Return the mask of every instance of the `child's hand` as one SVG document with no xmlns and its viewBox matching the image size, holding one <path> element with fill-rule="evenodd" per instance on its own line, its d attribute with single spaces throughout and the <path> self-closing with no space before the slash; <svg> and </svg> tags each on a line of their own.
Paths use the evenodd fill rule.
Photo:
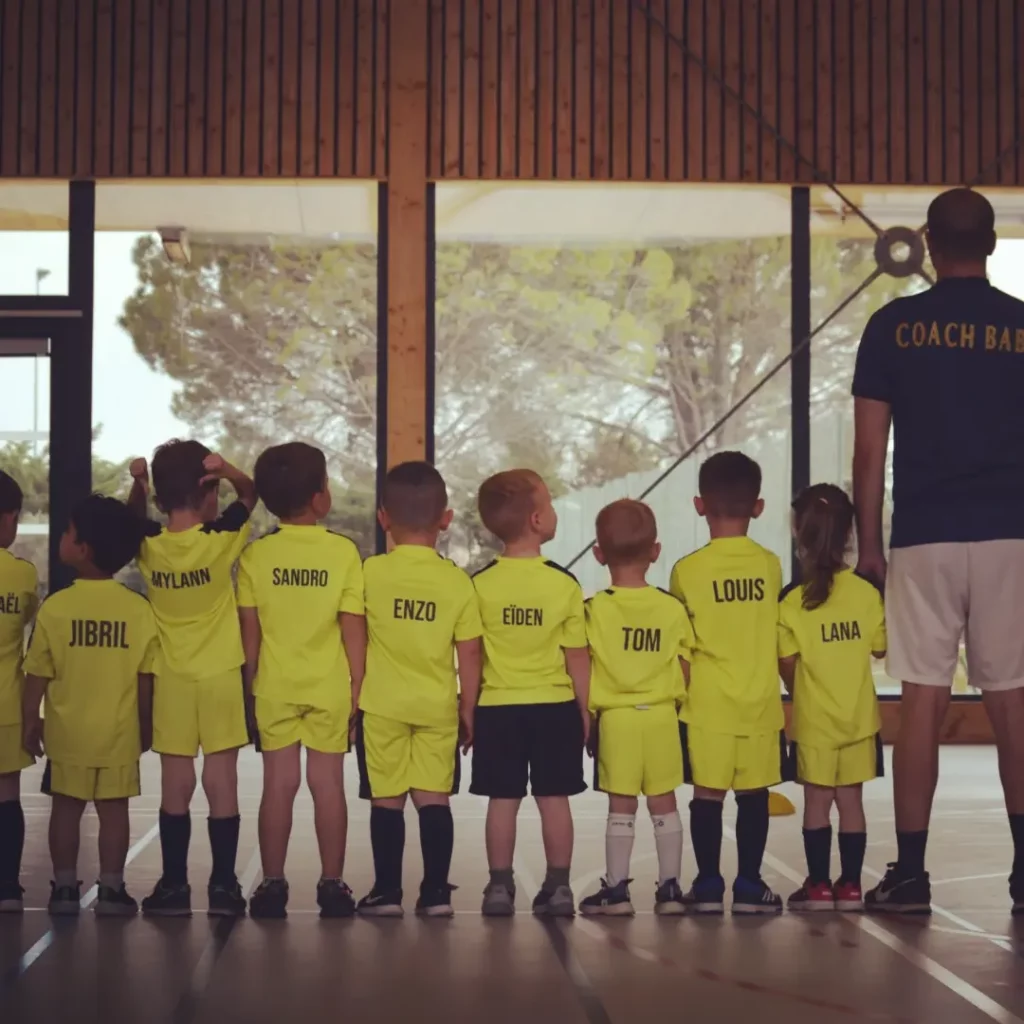
<svg viewBox="0 0 1024 1024">
<path fill-rule="evenodd" d="M 40 758 L 44 756 L 42 743 L 43 729 L 43 722 L 39 719 L 28 721 L 23 724 L 23 746 L 27 753 L 34 758 Z"/>
<path fill-rule="evenodd" d="M 590 748 L 591 724 L 591 716 L 588 709 L 582 708 L 581 712 L 584 746 L 589 752 Z"/>
<path fill-rule="evenodd" d="M 152 728 L 151 724 L 147 727 L 143 726 L 140 730 L 140 740 L 141 752 L 145 753 L 151 750 L 153 741 Z"/>
<path fill-rule="evenodd" d="M 464 754 L 469 752 L 473 744 L 474 734 L 474 726 L 475 708 L 467 706 L 460 708 L 460 743 Z"/>
<path fill-rule="evenodd" d="M 587 755 L 592 759 L 595 755 L 595 749 L 596 731 L 594 728 L 595 719 L 589 712 L 584 715 L 584 744 Z"/>
<path fill-rule="evenodd" d="M 212 453 L 204 459 L 203 464 L 205 474 L 200 481 L 200 485 L 204 485 L 212 482 L 219 481 L 225 477 L 228 467 L 228 463 L 220 454 Z"/>
<path fill-rule="evenodd" d="M 133 480 L 138 480 L 144 483 L 148 482 L 149 475 L 148 470 L 148 464 L 146 458 L 136 458 L 131 461 L 129 467 L 130 474 Z"/>
<path fill-rule="evenodd" d="M 255 711 L 255 700 L 253 696 L 249 695 L 245 697 L 245 713 L 247 730 L 249 742 L 253 745 L 257 752 L 261 751 L 260 739 L 257 721 Z"/>
</svg>

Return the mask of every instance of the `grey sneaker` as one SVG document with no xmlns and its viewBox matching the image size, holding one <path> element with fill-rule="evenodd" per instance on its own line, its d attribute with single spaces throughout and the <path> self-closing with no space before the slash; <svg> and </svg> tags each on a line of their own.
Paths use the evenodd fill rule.
<svg viewBox="0 0 1024 1024">
<path fill-rule="evenodd" d="M 515 915 L 515 887 L 510 889 L 501 882 L 489 882 L 484 891 L 481 912 L 484 916 L 503 917 Z"/>
<path fill-rule="evenodd" d="M 574 898 L 571 888 L 565 884 L 557 887 L 552 893 L 542 888 L 533 901 L 532 908 L 534 915 L 552 917 L 570 918 L 575 916 L 575 907 Z"/>
<path fill-rule="evenodd" d="M 72 886 L 57 886 L 55 882 L 51 882 L 51 894 L 48 904 L 48 913 L 53 916 L 77 916 L 80 912 L 81 888 L 81 881 Z"/>
</svg>

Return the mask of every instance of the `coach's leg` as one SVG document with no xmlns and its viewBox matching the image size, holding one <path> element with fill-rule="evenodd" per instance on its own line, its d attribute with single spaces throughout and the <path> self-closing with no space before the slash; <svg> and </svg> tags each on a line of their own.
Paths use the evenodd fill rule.
<svg viewBox="0 0 1024 1024">
<path fill-rule="evenodd" d="M 1010 690 L 983 691 L 983 701 L 994 731 L 997 746 L 1000 777 L 1014 845 L 1014 855 L 1011 880 L 1015 903 L 1024 900 L 1024 687 Z"/>
</svg>

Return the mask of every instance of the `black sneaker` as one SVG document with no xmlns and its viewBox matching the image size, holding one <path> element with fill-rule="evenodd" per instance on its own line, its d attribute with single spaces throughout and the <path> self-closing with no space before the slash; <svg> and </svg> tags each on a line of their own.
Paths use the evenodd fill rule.
<svg viewBox="0 0 1024 1024">
<path fill-rule="evenodd" d="M 239 918 L 246 916 L 247 903 L 239 884 L 237 881 L 228 886 L 210 883 L 208 887 L 208 916 Z"/>
<path fill-rule="evenodd" d="M 123 883 L 118 890 L 102 885 L 98 885 L 98 895 L 94 910 L 95 916 L 108 917 L 134 917 L 138 911 L 138 905 L 135 899 L 131 897 Z"/>
<path fill-rule="evenodd" d="M 657 916 L 678 916 L 686 913 L 687 909 L 683 893 L 677 879 L 672 878 L 659 885 L 656 891 L 654 912 Z"/>
<path fill-rule="evenodd" d="M 289 894 L 289 889 L 287 881 L 283 879 L 264 879 L 257 888 L 249 900 L 249 915 L 255 919 L 284 919 L 287 915 L 287 906 Z"/>
<path fill-rule="evenodd" d="M 752 915 L 759 914 L 777 914 L 782 912 L 783 908 L 782 897 L 774 892 L 762 879 L 752 880 L 740 877 L 734 881 L 733 894 L 732 913 Z"/>
<path fill-rule="evenodd" d="M 386 891 L 379 890 L 376 886 L 369 893 L 358 902 L 356 909 L 358 914 L 365 916 L 378 917 L 399 917 L 403 916 L 402 900 L 403 894 L 401 889 Z"/>
<path fill-rule="evenodd" d="M 635 913 L 630 899 L 629 884 L 633 879 L 626 879 L 614 885 L 609 885 L 606 879 L 602 879 L 600 888 L 598 892 L 584 898 L 580 901 L 579 910 L 585 916 L 631 916 Z"/>
<path fill-rule="evenodd" d="M 321 879 L 317 886 L 316 896 L 321 918 L 350 918 L 357 912 L 352 890 L 343 881 L 336 879 Z"/>
<path fill-rule="evenodd" d="M 537 916 L 550 917 L 571 918 L 575 916 L 575 906 L 573 893 L 569 885 L 559 885 L 552 891 L 542 888 L 535 897 L 532 904 L 532 913 Z"/>
<path fill-rule="evenodd" d="M 926 915 L 931 914 L 930 899 L 930 884 L 928 872 L 915 876 L 910 875 L 901 869 L 897 863 L 889 863 L 884 877 L 877 886 L 865 893 L 864 900 L 865 909 L 870 912 L 877 912 Z"/>
<path fill-rule="evenodd" d="M 51 882 L 51 894 L 48 904 L 48 912 L 54 916 L 76 916 L 80 913 L 81 893 L 81 882 L 77 882 L 74 886 L 57 886 L 55 882 Z"/>
<path fill-rule="evenodd" d="M 421 885 L 420 894 L 415 907 L 415 912 L 418 916 L 427 917 L 452 917 L 454 912 L 451 902 L 451 893 L 458 887 L 447 883 L 439 887 L 427 887 Z"/>
<path fill-rule="evenodd" d="M 1024 915 L 1024 874 L 1017 876 L 1011 876 L 1009 881 L 1012 904 L 1011 915 L 1018 916 Z M 2 910 L 2 903 L 0 903 L 0 910 Z"/>
<path fill-rule="evenodd" d="M 0 883 L 0 913 L 21 913 L 23 909 L 23 897 L 24 889 L 16 882 Z"/>
<path fill-rule="evenodd" d="M 187 883 L 177 884 L 170 884 L 161 879 L 156 885 L 152 893 L 142 900 L 141 909 L 144 916 L 186 917 L 191 916 L 190 887 Z"/>
</svg>

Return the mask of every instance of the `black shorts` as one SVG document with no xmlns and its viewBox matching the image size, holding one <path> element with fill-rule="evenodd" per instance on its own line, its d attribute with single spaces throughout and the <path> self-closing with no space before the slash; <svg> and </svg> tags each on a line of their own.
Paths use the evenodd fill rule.
<svg viewBox="0 0 1024 1024">
<path fill-rule="evenodd" d="M 471 793 L 492 798 L 517 799 L 527 796 L 527 782 L 534 797 L 573 796 L 586 790 L 583 769 L 583 728 L 580 710 L 575 701 L 554 704 L 507 705 L 477 707 L 475 717 Z"/>
</svg>

